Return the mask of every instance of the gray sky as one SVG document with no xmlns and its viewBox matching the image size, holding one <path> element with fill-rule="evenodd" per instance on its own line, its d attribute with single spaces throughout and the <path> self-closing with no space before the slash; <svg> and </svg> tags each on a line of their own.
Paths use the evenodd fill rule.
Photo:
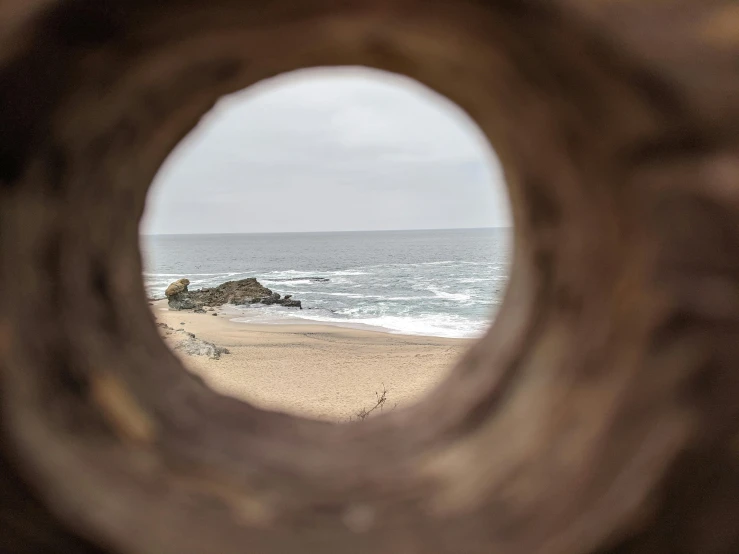
<svg viewBox="0 0 739 554">
<path fill-rule="evenodd" d="M 498 161 L 480 130 L 456 105 L 422 85 L 407 78 L 371 69 L 308 69 L 274 78 L 222 99 L 170 156 L 152 185 L 141 230 L 147 234 L 267 232 L 404 229 L 508 226 L 510 222 L 508 203 Z"/>
</svg>

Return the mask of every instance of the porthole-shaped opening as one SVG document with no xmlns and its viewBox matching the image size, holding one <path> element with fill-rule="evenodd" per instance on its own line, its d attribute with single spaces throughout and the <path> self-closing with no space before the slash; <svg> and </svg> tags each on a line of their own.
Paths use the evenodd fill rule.
<svg viewBox="0 0 739 554">
<path fill-rule="evenodd" d="M 145 264 L 144 281 L 161 335 L 186 366 L 220 392 L 264 408 L 335 421 L 352 421 L 410 405 L 441 382 L 473 341 L 485 334 L 502 300 L 510 267 L 511 217 L 500 164 L 483 133 L 461 108 L 414 80 L 396 74 L 356 67 L 306 69 L 271 78 L 222 99 L 172 153 L 155 179 L 141 228 Z"/>
</svg>

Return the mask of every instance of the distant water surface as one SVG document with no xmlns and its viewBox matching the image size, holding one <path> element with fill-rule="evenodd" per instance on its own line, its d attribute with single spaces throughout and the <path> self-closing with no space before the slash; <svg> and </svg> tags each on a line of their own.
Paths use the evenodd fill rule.
<svg viewBox="0 0 739 554">
<path fill-rule="evenodd" d="M 214 286 L 226 281 L 254 277 L 275 292 L 292 295 L 303 302 L 304 310 L 275 307 L 241 307 L 244 316 L 239 321 L 269 323 L 290 322 L 296 318 L 347 325 L 364 324 L 398 333 L 453 337 L 474 337 L 484 332 L 502 299 L 508 277 L 511 248 L 511 229 L 446 230 L 312 233 L 141 236 L 145 265 L 144 280 L 150 296 L 161 297 L 169 283 L 184 276 L 191 280 L 190 289 Z"/>
</svg>

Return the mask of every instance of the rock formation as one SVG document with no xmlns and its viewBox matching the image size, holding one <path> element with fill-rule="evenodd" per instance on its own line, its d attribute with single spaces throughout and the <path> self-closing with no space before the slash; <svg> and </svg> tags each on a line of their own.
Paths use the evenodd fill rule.
<svg viewBox="0 0 739 554">
<path fill-rule="evenodd" d="M 176 330 L 165 323 L 157 323 L 157 327 L 159 327 L 163 336 L 168 337 L 172 337 L 173 345 L 173 350 L 192 356 L 206 356 L 211 359 L 218 360 L 222 354 L 231 354 L 227 348 L 218 346 L 213 343 L 197 338 L 195 334 L 188 332 L 183 329 Z"/>
<path fill-rule="evenodd" d="M 179 279 L 168 286 L 165 293 L 170 308 L 177 310 L 193 309 L 197 307 L 197 306 L 190 298 L 188 294 L 188 286 L 191 282 L 187 279 Z"/>
<path fill-rule="evenodd" d="M 167 288 L 165 292 L 166 297 L 170 297 L 178 294 L 182 292 L 187 292 L 187 288 L 190 283 L 188 279 L 184 278 L 176 281 L 170 284 Z"/>
<path fill-rule="evenodd" d="M 287 295 L 283 298 L 278 294 L 260 284 L 255 277 L 241 280 L 226 282 L 214 288 L 208 288 L 192 291 L 188 291 L 189 279 L 181 279 L 170 284 L 165 293 L 170 308 L 176 310 L 194 309 L 202 312 L 204 307 L 220 306 L 224 304 L 244 305 L 249 304 L 281 305 L 287 307 L 296 307 L 302 309 L 301 301 L 292 299 L 292 295 Z"/>
<path fill-rule="evenodd" d="M 183 329 L 174 331 L 174 335 L 181 336 L 181 340 L 176 340 L 173 347 L 174 351 L 182 352 L 190 356 L 205 356 L 211 359 L 218 360 L 222 354 L 230 354 L 229 349 L 218 346 L 213 343 L 197 338 L 195 334 L 186 331 Z"/>
</svg>

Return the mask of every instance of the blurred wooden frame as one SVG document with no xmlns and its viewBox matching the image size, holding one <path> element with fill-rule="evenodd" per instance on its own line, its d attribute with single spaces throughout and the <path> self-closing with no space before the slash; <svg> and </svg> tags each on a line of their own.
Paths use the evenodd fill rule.
<svg viewBox="0 0 739 554">
<path fill-rule="evenodd" d="M 739 10 L 731 0 L 262 0 L 4 0 L 0 5 L 0 355 L 2 426 L 0 453 L 0 550 L 13 553 L 112 552 L 131 554 L 329 553 L 736 553 L 739 549 Z M 470 114 L 490 138 L 505 167 L 516 225 L 512 280 L 498 319 L 441 386 L 417 405 L 354 424 L 332 425 L 265 411 L 216 394 L 184 369 L 159 338 L 144 298 L 137 234 L 148 185 L 167 154 L 221 95 L 301 66 L 362 64 L 411 76 L 447 96 Z"/>
</svg>

